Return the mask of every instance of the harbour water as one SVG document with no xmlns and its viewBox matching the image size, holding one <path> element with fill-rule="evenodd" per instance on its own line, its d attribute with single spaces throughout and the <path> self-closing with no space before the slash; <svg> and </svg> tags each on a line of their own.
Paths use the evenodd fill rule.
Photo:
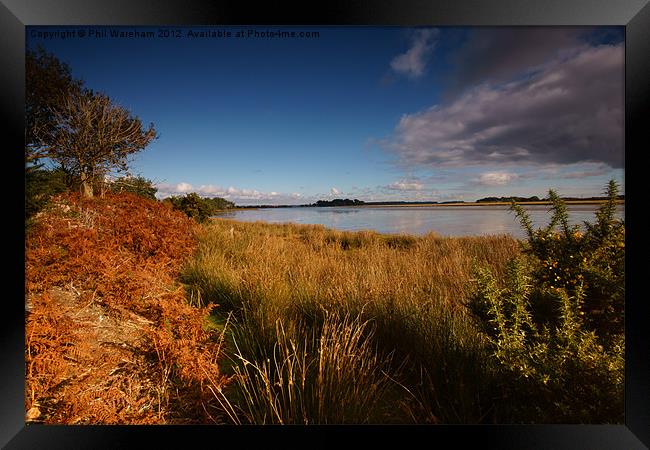
<svg viewBox="0 0 650 450">
<path fill-rule="evenodd" d="M 471 206 L 424 206 L 402 207 L 314 207 L 270 208 L 231 210 L 214 216 L 249 222 L 262 221 L 271 223 L 321 224 L 325 227 L 348 231 L 373 230 L 381 233 L 422 235 L 432 232 L 445 236 L 510 234 L 518 238 L 525 238 L 525 233 L 518 219 L 507 205 L 491 206 Z M 570 223 L 582 225 L 584 221 L 596 222 L 595 213 L 599 205 L 568 205 Z M 550 220 L 549 205 L 525 205 L 535 227 L 547 225 Z M 624 218 L 624 205 L 618 205 L 616 213 L 618 218 Z"/>
</svg>

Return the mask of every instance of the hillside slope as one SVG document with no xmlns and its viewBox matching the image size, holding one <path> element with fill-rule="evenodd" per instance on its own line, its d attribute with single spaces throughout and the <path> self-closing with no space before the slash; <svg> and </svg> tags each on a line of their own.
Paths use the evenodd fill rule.
<svg viewBox="0 0 650 450">
<path fill-rule="evenodd" d="M 166 205 L 129 194 L 109 195 L 104 198 L 84 199 L 74 194 L 65 194 L 54 199 L 53 205 L 37 217 L 36 224 L 26 237 L 26 409 L 28 422 L 80 424 L 221 423 L 218 403 L 214 394 L 227 380 L 219 371 L 217 361 L 221 353 L 221 340 L 205 321 L 210 309 L 189 306 L 183 286 L 176 281 L 178 272 L 195 247 L 195 222 Z"/>
</svg>

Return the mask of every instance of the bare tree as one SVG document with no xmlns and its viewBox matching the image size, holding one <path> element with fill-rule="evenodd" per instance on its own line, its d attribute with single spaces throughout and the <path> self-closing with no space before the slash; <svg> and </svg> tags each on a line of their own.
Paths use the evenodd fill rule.
<svg viewBox="0 0 650 450">
<path fill-rule="evenodd" d="M 88 197 L 93 197 L 93 182 L 104 177 L 109 171 L 123 171 L 127 169 L 128 156 L 145 148 L 157 135 L 152 123 L 148 129 L 144 129 L 139 118 L 133 116 L 125 109 L 112 103 L 106 95 L 89 91 L 79 93 L 73 93 L 63 100 L 57 109 L 52 109 L 54 127 L 36 130 L 40 141 L 46 143 L 47 156 L 67 168 L 79 179 L 82 193 Z"/>
<path fill-rule="evenodd" d="M 74 93 L 81 93 L 83 89 L 83 80 L 73 79 L 70 67 L 55 56 L 46 52 L 41 46 L 34 49 L 26 49 L 25 61 L 26 88 L 25 95 L 25 155 L 26 171 L 34 170 L 40 166 L 39 160 L 48 157 L 46 143 L 42 142 L 40 136 L 47 136 L 54 126 L 52 111 L 56 110 L 66 98 Z"/>
</svg>

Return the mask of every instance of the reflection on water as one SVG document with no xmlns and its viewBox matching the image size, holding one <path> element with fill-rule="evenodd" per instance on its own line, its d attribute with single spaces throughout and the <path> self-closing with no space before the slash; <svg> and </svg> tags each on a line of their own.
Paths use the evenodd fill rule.
<svg viewBox="0 0 650 450">
<path fill-rule="evenodd" d="M 318 207 L 320 208 L 313 208 L 315 209 L 317 213 L 334 214 L 346 214 L 359 213 L 360 209 L 356 208 L 334 207 L 322 208 Z"/>
<path fill-rule="evenodd" d="M 250 222 L 261 221 L 272 223 L 322 224 L 326 227 L 349 231 L 372 230 L 382 233 L 400 233 L 422 235 L 431 232 L 447 236 L 459 236 L 508 233 L 518 238 L 525 238 L 525 233 L 516 217 L 507 206 L 450 206 L 446 207 L 314 207 L 274 208 L 247 210 L 238 210 L 221 213 L 215 216 Z M 570 224 L 583 225 L 584 221 L 595 222 L 596 205 L 568 205 Z M 550 219 L 549 207 L 545 205 L 530 205 L 525 206 L 535 227 L 547 225 Z M 618 218 L 624 218 L 624 205 L 619 205 L 616 212 Z"/>
</svg>

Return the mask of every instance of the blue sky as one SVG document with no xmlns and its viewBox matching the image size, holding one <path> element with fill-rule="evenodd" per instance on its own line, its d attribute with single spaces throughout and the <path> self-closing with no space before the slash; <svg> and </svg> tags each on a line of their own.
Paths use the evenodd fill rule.
<svg viewBox="0 0 650 450">
<path fill-rule="evenodd" d="M 190 192 L 227 198 L 239 204 L 301 204 L 329 198 L 358 198 L 362 200 L 475 200 L 484 196 L 545 195 L 549 188 L 556 188 L 561 195 L 586 196 L 599 195 L 611 177 L 624 185 L 623 116 L 624 45 L 622 28 L 552 27 L 533 28 L 261 27 L 256 31 L 317 31 L 318 37 L 280 37 L 246 36 L 250 27 L 173 28 L 170 37 L 157 36 L 159 28 L 81 27 L 27 27 L 27 46 L 40 45 L 70 65 L 74 77 L 83 79 L 88 87 L 104 93 L 147 123 L 153 122 L 160 137 L 130 161 L 131 172 L 155 181 L 159 197 Z M 110 31 L 154 31 L 154 37 L 110 37 Z M 231 31 L 231 37 L 190 37 L 188 31 Z M 57 32 L 86 31 L 84 37 Z"/>
</svg>

